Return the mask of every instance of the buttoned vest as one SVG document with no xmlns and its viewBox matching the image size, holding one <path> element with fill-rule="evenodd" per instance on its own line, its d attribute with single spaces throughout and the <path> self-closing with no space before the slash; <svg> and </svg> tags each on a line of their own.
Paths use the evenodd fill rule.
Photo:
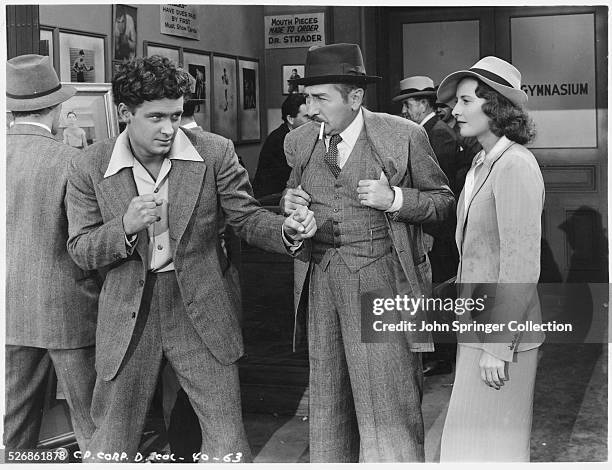
<svg viewBox="0 0 612 470">
<path fill-rule="evenodd" d="M 312 198 L 310 208 L 314 213 L 318 228 L 312 243 L 312 261 L 321 264 L 325 270 L 333 255 L 337 253 L 349 269 L 354 272 L 360 269 L 390 252 L 392 247 L 384 212 L 361 205 L 358 198 L 357 188 L 359 180 L 380 178 L 382 169 L 374 158 L 373 151 L 363 129 L 353 149 L 337 179 L 327 164 L 324 160 L 325 145 L 322 140 L 317 141 L 312 155 L 302 177 L 302 187 Z"/>
</svg>

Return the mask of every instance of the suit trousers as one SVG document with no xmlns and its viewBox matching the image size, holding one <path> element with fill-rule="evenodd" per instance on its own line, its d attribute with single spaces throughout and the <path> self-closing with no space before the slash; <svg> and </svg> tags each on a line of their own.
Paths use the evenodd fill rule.
<svg viewBox="0 0 612 470">
<path fill-rule="evenodd" d="M 498 390 L 488 386 L 481 380 L 479 362 L 482 350 L 459 344 L 457 358 L 455 379 L 442 435 L 440 462 L 529 462 L 533 399 L 537 362 L 537 348 L 515 353 L 515 361 L 508 363 L 509 380 Z"/>
<path fill-rule="evenodd" d="M 96 453 L 127 453 L 127 460 L 133 460 L 136 454 L 145 422 L 146 415 L 152 400 L 162 363 L 167 360 L 174 371 L 179 383 L 186 393 L 198 417 L 202 435 L 202 452 L 212 461 L 230 454 L 232 459 L 250 462 L 251 456 L 242 419 L 238 373 L 237 364 L 223 365 L 212 354 L 202 341 L 184 307 L 175 272 L 148 274 L 133 336 L 117 376 L 109 381 L 97 379 L 92 405 L 92 415 L 96 428 L 89 449 L 92 462 L 97 462 Z"/>
<path fill-rule="evenodd" d="M 68 404 L 73 428 L 80 449 L 85 449 L 94 431 L 94 425 L 90 415 L 90 409 L 95 380 L 95 346 L 73 349 L 47 349 L 25 346 L 5 345 L 5 402 L 6 410 L 4 420 L 4 444 L 7 449 L 32 449 L 37 447 L 42 420 L 45 393 L 51 368 L 55 368 L 59 386 L 63 392 Z"/>
<path fill-rule="evenodd" d="M 365 343 L 361 341 L 361 293 L 380 288 L 394 289 L 397 276 L 404 275 L 394 250 L 356 272 L 351 272 L 338 254 L 333 255 L 329 264 L 311 264 L 308 334 L 310 365 L 310 462 L 393 462 L 424 461 L 424 429 L 421 408 L 423 381 L 421 355 L 410 351 L 408 342 L 386 343 Z"/>
</svg>

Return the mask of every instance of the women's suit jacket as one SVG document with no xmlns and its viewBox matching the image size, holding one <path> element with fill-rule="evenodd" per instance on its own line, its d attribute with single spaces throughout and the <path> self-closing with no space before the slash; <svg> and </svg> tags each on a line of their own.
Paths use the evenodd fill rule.
<svg viewBox="0 0 612 470">
<path fill-rule="evenodd" d="M 470 199 L 465 203 L 465 188 L 462 192 L 458 204 L 456 239 L 460 257 L 457 279 L 460 297 L 468 297 L 479 290 L 488 294 L 486 311 L 490 320 L 505 324 L 505 330 L 499 334 L 476 336 L 460 336 L 459 341 L 485 350 L 504 361 L 512 361 L 514 352 L 527 350 L 539 346 L 544 338 L 544 333 L 521 333 L 509 331 L 507 327 L 511 320 L 541 322 L 541 312 L 536 287 L 540 272 L 541 218 L 544 200 L 544 188 L 543 179 L 535 157 L 528 149 L 503 136 L 496 147 L 499 151 L 486 157 L 476 177 Z"/>
</svg>

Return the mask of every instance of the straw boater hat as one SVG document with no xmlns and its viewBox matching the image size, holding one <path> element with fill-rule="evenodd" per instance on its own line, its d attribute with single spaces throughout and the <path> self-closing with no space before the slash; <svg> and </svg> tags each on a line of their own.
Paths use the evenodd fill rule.
<svg viewBox="0 0 612 470">
<path fill-rule="evenodd" d="M 62 103 L 76 94 L 76 89 L 70 85 L 62 85 L 50 63 L 49 57 L 32 54 L 28 54 L 13 58 L 7 61 L 6 70 L 6 108 L 10 111 L 31 111 L 43 109 Z"/>
<path fill-rule="evenodd" d="M 455 95 L 457 86 L 460 80 L 466 77 L 475 77 L 488 85 L 517 105 L 522 105 L 527 102 L 527 94 L 521 90 L 521 73 L 511 64 L 497 57 L 489 56 L 480 60 L 468 70 L 463 70 L 452 73 L 442 80 L 438 90 L 438 100 L 442 102 L 447 102 L 453 99 Z"/>
<path fill-rule="evenodd" d="M 408 98 L 413 97 L 413 98 L 429 96 L 435 96 L 436 92 L 433 80 L 426 76 L 411 76 L 400 81 L 400 91 L 396 96 L 392 98 L 392 102 L 402 101 Z"/>
<path fill-rule="evenodd" d="M 359 46 L 355 44 L 338 43 L 324 46 L 312 46 L 307 52 L 304 77 L 290 80 L 291 84 L 303 85 L 308 86 L 318 84 L 345 83 L 372 83 L 381 79 L 381 77 L 366 75 L 363 59 Z"/>
</svg>

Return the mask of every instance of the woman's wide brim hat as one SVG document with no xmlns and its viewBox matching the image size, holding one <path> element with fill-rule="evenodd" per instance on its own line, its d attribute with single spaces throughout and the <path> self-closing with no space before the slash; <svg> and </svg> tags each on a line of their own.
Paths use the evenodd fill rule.
<svg viewBox="0 0 612 470">
<path fill-rule="evenodd" d="M 528 99 L 527 95 L 521 88 L 521 73 L 512 64 L 494 56 L 487 56 L 480 60 L 469 69 L 459 71 L 452 73 L 443 79 L 439 86 L 437 94 L 438 101 L 446 103 L 452 100 L 455 96 L 457 85 L 463 78 L 470 77 L 477 78 L 507 98 L 513 103 L 517 105 L 524 105 Z"/>
<path fill-rule="evenodd" d="M 400 81 L 400 91 L 396 96 L 392 98 L 392 102 L 402 101 L 411 97 L 416 98 L 436 95 L 436 91 L 433 80 L 429 77 L 425 76 L 414 76 L 412 77 L 408 77 Z"/>
<path fill-rule="evenodd" d="M 6 110 L 11 111 L 25 112 L 38 110 L 54 106 L 63 102 L 75 95 L 77 90 L 72 85 L 61 84 L 55 71 L 52 67 L 48 56 L 44 56 L 33 54 L 26 54 L 8 60 L 6 67 Z"/>
<path fill-rule="evenodd" d="M 367 84 L 379 81 L 382 77 L 366 75 L 362 54 L 359 46 L 355 44 L 338 43 L 324 46 L 314 46 L 310 48 L 307 53 L 305 66 L 304 77 L 296 79 L 288 80 L 292 84 L 308 86 L 318 84 L 345 83 Z"/>
</svg>

